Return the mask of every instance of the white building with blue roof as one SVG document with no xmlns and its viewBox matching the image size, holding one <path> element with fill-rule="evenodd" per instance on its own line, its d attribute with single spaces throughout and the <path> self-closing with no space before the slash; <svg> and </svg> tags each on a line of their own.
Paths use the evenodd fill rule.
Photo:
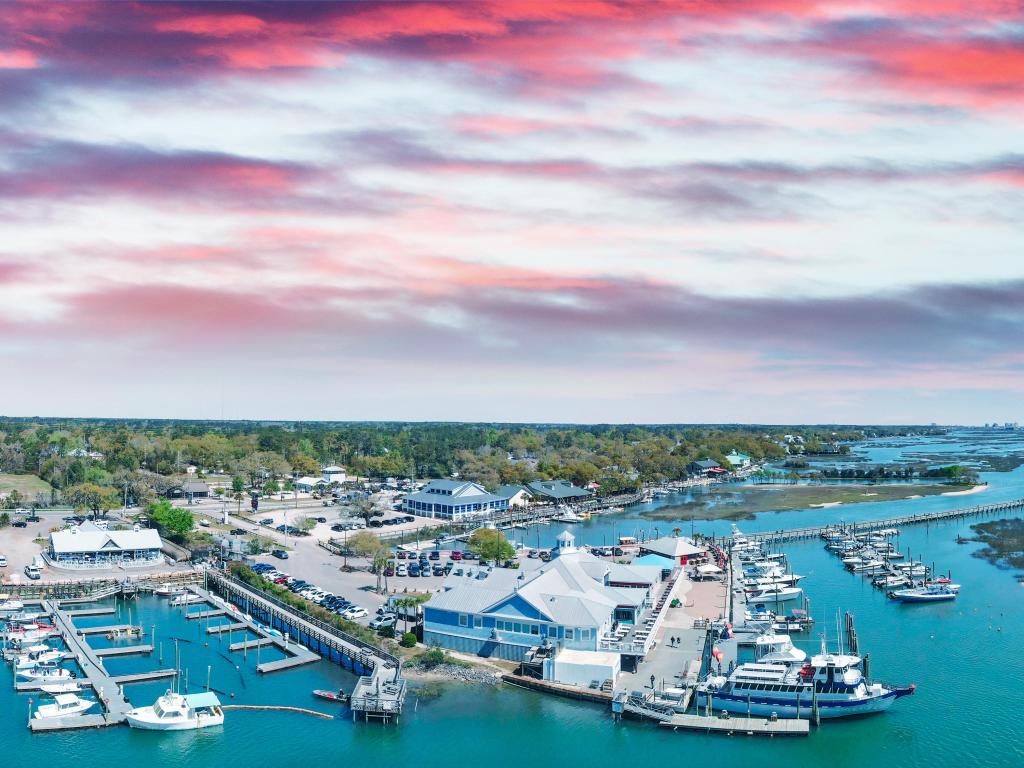
<svg viewBox="0 0 1024 768">
<path fill-rule="evenodd" d="M 548 563 L 524 562 L 521 569 L 466 567 L 446 578 L 443 591 L 435 595 L 424 606 L 424 642 L 465 653 L 521 661 L 530 648 L 543 644 L 582 651 L 605 651 L 612 646 L 606 641 L 615 625 L 635 625 L 652 604 L 652 591 L 664 576 L 660 566 L 629 566 L 608 562 L 576 548 L 573 536 L 563 531 Z"/>
<path fill-rule="evenodd" d="M 507 495 L 489 493 L 484 487 L 476 483 L 460 480 L 433 480 L 417 492 L 409 494 L 403 499 L 402 506 L 403 510 L 417 515 L 454 520 L 470 518 L 508 509 L 510 500 Z"/>
</svg>

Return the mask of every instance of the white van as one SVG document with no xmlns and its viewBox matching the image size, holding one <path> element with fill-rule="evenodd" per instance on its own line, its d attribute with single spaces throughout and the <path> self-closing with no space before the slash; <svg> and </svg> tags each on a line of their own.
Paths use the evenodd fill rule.
<svg viewBox="0 0 1024 768">
<path fill-rule="evenodd" d="M 5 555 L 0 555 L 0 567 L 7 567 L 8 564 L 7 559 Z"/>
<path fill-rule="evenodd" d="M 25 574 L 29 579 L 33 580 L 37 580 L 41 579 L 41 572 L 39 568 L 33 565 L 27 565 L 24 570 Z"/>
</svg>

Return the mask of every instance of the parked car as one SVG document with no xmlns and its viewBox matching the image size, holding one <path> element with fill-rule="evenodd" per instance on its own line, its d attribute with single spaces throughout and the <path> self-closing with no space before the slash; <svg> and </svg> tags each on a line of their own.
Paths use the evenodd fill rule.
<svg viewBox="0 0 1024 768">
<path fill-rule="evenodd" d="M 230 535 L 245 535 L 249 532 L 245 529 L 239 528 L 235 528 L 230 531 Z"/>
<path fill-rule="evenodd" d="M 396 575 L 400 577 L 404 577 L 409 575 L 407 566 L 403 562 L 397 565 L 396 571 Z"/>
<path fill-rule="evenodd" d="M 440 558 L 440 553 L 438 550 L 434 550 L 429 553 L 429 559 L 432 560 L 439 560 Z"/>
<path fill-rule="evenodd" d="M 444 566 L 438 565 L 434 565 L 432 571 L 434 576 L 441 576 L 445 575 L 446 571 Z"/>
<path fill-rule="evenodd" d="M 450 559 L 455 561 L 459 561 L 463 559 L 462 553 L 457 550 L 453 550 L 450 555 Z"/>
<path fill-rule="evenodd" d="M 41 522 L 41 517 L 34 513 L 25 518 L 26 522 Z"/>
<path fill-rule="evenodd" d="M 260 524 L 264 526 L 271 526 L 273 523 L 273 518 L 264 518 L 260 520 Z"/>
<path fill-rule="evenodd" d="M 328 518 L 320 516 L 322 517 L 317 517 L 315 518 L 318 523 L 326 523 Z"/>
<path fill-rule="evenodd" d="M 24 520 L 16 520 L 11 523 L 12 527 L 21 528 L 26 528 L 28 523 Z"/>
<path fill-rule="evenodd" d="M 392 628 L 396 626 L 397 622 L 397 616 L 393 614 L 388 613 L 380 615 L 370 621 L 368 627 L 371 629 L 379 631 L 386 628 Z"/>
<path fill-rule="evenodd" d="M 395 574 L 395 568 L 389 567 L 387 569 L 386 567 L 384 574 L 388 577 L 393 577 Z"/>
<path fill-rule="evenodd" d="M 341 614 L 344 619 L 354 620 L 368 616 L 368 612 L 363 608 L 359 606 L 354 606 L 347 609 Z"/>
<path fill-rule="evenodd" d="M 282 560 L 290 558 L 287 551 L 280 549 L 276 549 L 270 553 L 275 557 Z"/>
<path fill-rule="evenodd" d="M 7 567 L 8 564 L 6 556 L 2 555 L 0 555 L 0 567 Z"/>
<path fill-rule="evenodd" d="M 412 577 L 418 577 L 420 574 L 420 568 L 418 564 L 414 563 L 409 566 L 408 575 Z"/>
<path fill-rule="evenodd" d="M 403 550 L 399 550 L 397 553 L 397 557 L 398 559 L 403 560 L 408 558 L 408 554 L 407 552 Z"/>
</svg>

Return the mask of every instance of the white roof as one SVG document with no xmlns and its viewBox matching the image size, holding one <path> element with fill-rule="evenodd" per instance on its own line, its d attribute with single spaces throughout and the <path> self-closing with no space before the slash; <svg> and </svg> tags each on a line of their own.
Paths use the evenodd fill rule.
<svg viewBox="0 0 1024 768">
<path fill-rule="evenodd" d="M 711 564 L 702 564 L 697 567 L 697 571 L 700 573 L 718 573 L 722 572 L 722 569 L 715 565 Z"/>
<path fill-rule="evenodd" d="M 326 473 L 342 473 L 346 470 L 342 467 L 333 465 L 331 466 L 324 467 L 322 471 Z"/>
<path fill-rule="evenodd" d="M 156 529 L 147 528 L 123 531 L 103 530 L 90 522 L 85 522 L 75 528 L 64 529 L 50 534 L 51 547 L 54 553 L 100 552 L 101 551 L 114 552 L 128 550 L 161 549 L 161 540 Z"/>
<path fill-rule="evenodd" d="M 697 546 L 689 539 L 682 537 L 664 537 L 645 542 L 640 544 L 641 549 L 654 552 L 674 558 L 693 555 L 705 552 L 705 548 Z"/>
<path fill-rule="evenodd" d="M 301 485 L 309 485 L 311 486 L 319 484 L 322 484 L 326 481 L 321 477 L 317 477 L 305 476 L 296 480 L 295 483 Z"/>
<path fill-rule="evenodd" d="M 564 648 L 557 654 L 555 662 L 576 665 L 597 665 L 613 667 L 618 667 L 620 663 L 620 658 L 619 654 L 609 652 L 589 651 Z"/>
</svg>

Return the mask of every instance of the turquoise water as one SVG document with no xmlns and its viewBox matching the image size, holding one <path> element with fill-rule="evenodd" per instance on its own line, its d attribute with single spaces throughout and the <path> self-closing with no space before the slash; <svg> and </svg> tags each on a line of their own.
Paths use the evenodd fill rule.
<svg viewBox="0 0 1024 768">
<path fill-rule="evenodd" d="M 817 540 L 786 547 L 795 571 L 803 573 L 818 631 L 826 626 L 832 638 L 836 610 L 854 612 L 863 650 L 871 653 L 872 676 L 886 681 L 918 684 L 916 695 L 899 701 L 887 714 L 851 721 L 827 723 L 806 739 L 770 740 L 671 733 L 637 722 L 613 724 L 605 709 L 509 688 L 447 685 L 439 697 L 411 699 L 399 726 L 354 725 L 350 719 L 323 720 L 295 714 L 233 711 L 224 728 L 192 733 L 156 734 L 123 728 L 31 736 L 25 727 L 28 696 L 12 693 L 9 669 L 0 670 L 0 747 L 18 759 L 91 768 L 126 762 L 165 766 L 218 765 L 295 766 L 311 762 L 364 765 L 411 760 L 427 768 L 463 761 L 549 763 L 555 760 L 593 761 L 600 765 L 701 759 L 714 766 L 829 764 L 832 768 L 921 765 L 950 768 L 973 764 L 1002 768 L 1024 766 L 1024 720 L 1021 715 L 1024 662 L 1020 633 L 1024 625 L 1024 591 L 1012 574 L 971 556 L 977 545 L 956 545 L 956 534 L 968 532 L 968 523 L 953 522 L 905 529 L 899 541 L 964 584 L 961 599 L 949 605 L 895 606 L 860 577 L 847 573 Z M 209 665 L 212 686 L 237 703 L 286 704 L 330 711 L 332 705 L 312 699 L 311 689 L 351 685 L 351 676 L 325 662 L 262 677 L 255 673 L 256 656 L 227 653 L 228 637 L 207 639 L 198 622 L 186 622 L 161 601 L 151 598 L 132 603 L 133 621 L 156 627 L 157 641 L 164 644 L 164 666 L 172 666 L 174 636 L 193 691 L 204 686 Z M 846 520 L 901 513 L 908 510 L 1024 496 L 1024 471 L 991 475 L 993 489 L 981 495 L 842 507 Z M 762 515 L 742 526 L 752 531 L 813 523 L 841 514 L 836 510 Z M 593 532 L 640 524 L 633 515 L 577 528 L 584 540 L 595 542 Z M 156 656 L 110 660 L 111 670 L 120 673 L 157 667 Z M 147 704 L 164 690 L 164 683 L 129 686 L 131 700 Z M 117 623 L 108 615 L 79 620 L 80 625 Z M 727 531 L 728 523 L 698 528 Z"/>
</svg>

